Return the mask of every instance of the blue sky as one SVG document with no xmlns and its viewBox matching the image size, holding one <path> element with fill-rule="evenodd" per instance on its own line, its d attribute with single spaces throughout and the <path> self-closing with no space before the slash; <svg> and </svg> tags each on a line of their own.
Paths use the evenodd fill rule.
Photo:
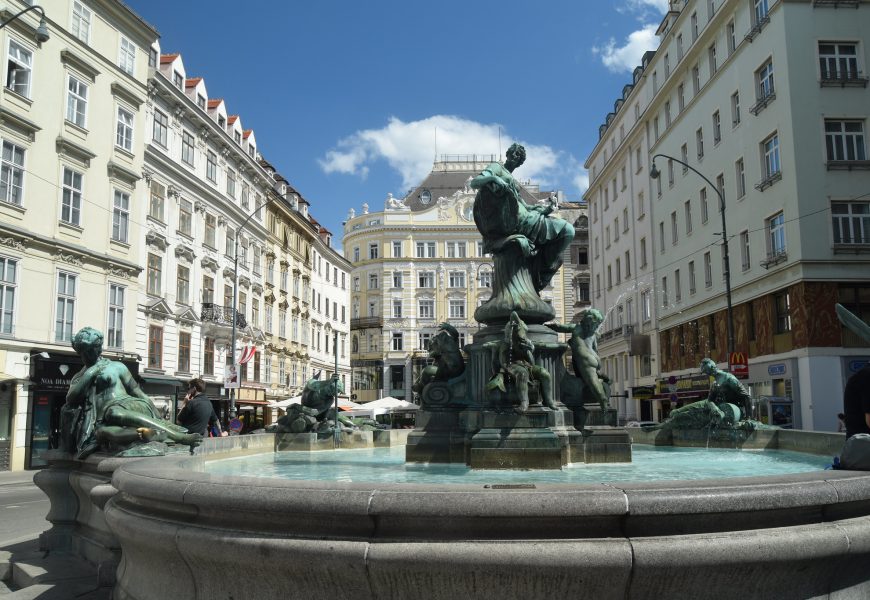
<svg viewBox="0 0 870 600">
<path fill-rule="evenodd" d="M 578 200 L 587 183 L 582 164 L 596 142 L 598 128 L 645 50 L 655 48 L 654 33 L 668 0 L 559 0 L 483 2 L 476 0 L 425 2 L 385 0 L 231 1 L 126 0 L 130 6 L 161 32 L 161 51 L 182 53 L 188 77 L 204 77 L 210 96 L 224 98 L 230 114 L 239 114 L 246 128 L 254 128 L 261 153 L 311 202 L 313 215 L 340 238 L 347 211 L 368 202 L 372 210 L 380 210 L 388 193 L 401 197 L 430 171 L 437 147 L 437 154 L 498 154 L 500 131 L 502 153 L 513 140 L 527 145 L 528 161 L 516 175 L 542 184 L 545 189 L 564 189 L 569 200 Z"/>
</svg>

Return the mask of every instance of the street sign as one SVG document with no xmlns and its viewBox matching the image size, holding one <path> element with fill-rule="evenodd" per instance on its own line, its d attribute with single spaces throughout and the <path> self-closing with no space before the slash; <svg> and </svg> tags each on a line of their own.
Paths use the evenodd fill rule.
<svg viewBox="0 0 870 600">
<path fill-rule="evenodd" d="M 729 363 L 731 372 L 737 379 L 749 379 L 749 370 L 747 353 L 741 352 L 732 352 L 729 356 Z"/>
</svg>

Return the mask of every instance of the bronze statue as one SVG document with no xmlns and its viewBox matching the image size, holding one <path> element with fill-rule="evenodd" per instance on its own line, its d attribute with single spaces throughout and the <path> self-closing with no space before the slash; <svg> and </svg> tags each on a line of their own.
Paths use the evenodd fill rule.
<svg viewBox="0 0 870 600">
<path fill-rule="evenodd" d="M 571 352 L 572 364 L 575 375 L 582 381 L 581 392 L 582 402 L 598 402 L 602 410 L 607 409 L 609 402 L 609 385 L 611 381 L 609 377 L 601 371 L 600 359 L 597 352 L 597 330 L 604 319 L 600 311 L 591 308 L 583 311 L 579 322 L 568 324 L 551 323 L 547 325 L 553 331 L 571 334 L 568 343 Z"/>
<path fill-rule="evenodd" d="M 714 380 L 711 385 L 707 400 L 718 405 L 725 403 L 734 405 L 742 410 L 742 419 L 751 419 L 751 399 L 747 390 L 734 375 L 729 372 L 718 369 L 716 362 L 709 358 L 704 358 L 699 365 L 702 373 L 712 376 Z"/>
<path fill-rule="evenodd" d="M 137 455 L 136 449 L 129 447 L 143 443 L 168 440 L 194 448 L 203 440 L 199 433 L 190 433 L 184 428 L 162 419 L 150 398 L 142 391 L 125 365 L 102 357 L 103 333 L 87 326 L 73 336 L 72 345 L 84 362 L 84 367 L 73 376 L 61 414 L 61 438 L 64 449 L 83 459 L 101 447 L 105 449 L 121 449 L 127 455 Z"/>
<path fill-rule="evenodd" d="M 564 219 L 548 217 L 556 207 L 551 198 L 547 205 L 528 205 L 522 200 L 516 180 L 511 173 L 525 161 L 526 155 L 524 147 L 514 143 L 507 151 L 504 165 L 494 162 L 470 182 L 470 187 L 477 190 L 473 211 L 476 226 L 483 236 L 485 252 L 498 252 L 510 242 L 517 242 L 528 261 L 534 292 L 538 292 L 547 286 L 562 264 L 562 252 L 569 246 L 574 236 L 574 227 Z"/>
<path fill-rule="evenodd" d="M 535 364 L 534 352 L 535 348 L 534 344 L 528 337 L 528 327 L 519 317 L 516 312 L 512 312 L 504 331 L 504 338 L 495 345 L 493 360 L 494 375 L 486 387 L 487 391 L 497 389 L 506 392 L 505 377 L 513 378 L 520 401 L 517 412 L 522 413 L 528 411 L 529 401 L 529 383 L 533 381 L 538 383 L 540 396 L 545 406 L 552 409 L 556 409 L 551 390 L 551 375 L 542 367 Z"/>
<path fill-rule="evenodd" d="M 419 377 L 412 387 L 413 391 L 419 394 L 428 383 L 435 381 L 447 381 L 462 374 L 465 370 L 465 365 L 459 345 L 459 333 L 453 326 L 445 322 L 438 325 L 437 331 L 430 342 L 429 349 L 429 357 L 436 362 L 432 365 L 426 366 L 422 371 Z"/>
<path fill-rule="evenodd" d="M 287 413 L 279 418 L 277 424 L 266 430 L 271 431 L 294 433 L 313 432 L 320 433 L 333 432 L 336 416 L 334 405 L 336 396 L 344 391 L 343 385 L 338 375 L 335 374 L 327 380 L 311 379 L 306 383 L 301 396 L 301 404 L 292 404 L 287 408 Z M 356 426 L 352 420 L 338 413 L 337 420 L 339 429 L 350 431 Z"/>
</svg>

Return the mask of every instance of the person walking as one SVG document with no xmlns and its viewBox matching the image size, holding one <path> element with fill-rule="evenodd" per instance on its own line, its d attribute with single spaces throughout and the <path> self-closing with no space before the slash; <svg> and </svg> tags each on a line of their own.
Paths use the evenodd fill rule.
<svg viewBox="0 0 870 600">
<path fill-rule="evenodd" d="M 193 378 L 188 383 L 188 389 L 184 405 L 178 415 L 177 423 L 187 428 L 189 432 L 207 436 L 209 429 L 213 426 L 217 428 L 217 435 L 220 435 L 220 423 L 209 397 L 204 393 L 206 385 L 202 378 Z"/>
</svg>

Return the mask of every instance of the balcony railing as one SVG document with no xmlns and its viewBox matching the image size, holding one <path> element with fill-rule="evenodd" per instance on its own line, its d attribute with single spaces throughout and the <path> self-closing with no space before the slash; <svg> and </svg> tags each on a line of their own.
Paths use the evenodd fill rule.
<svg viewBox="0 0 870 600">
<path fill-rule="evenodd" d="M 211 303 L 203 303 L 200 317 L 203 322 L 232 327 L 233 323 L 233 308 L 218 305 Z M 247 325 L 247 321 L 242 313 L 235 311 L 235 322 L 237 328 L 245 328 Z"/>
<path fill-rule="evenodd" d="M 870 160 L 828 160 L 826 164 L 827 170 L 870 170 Z"/>
<path fill-rule="evenodd" d="M 768 175 L 758 183 L 755 186 L 756 189 L 763 192 L 766 189 L 771 186 L 778 181 L 782 179 L 782 175 L 781 171 L 777 171 Z"/>
<path fill-rule="evenodd" d="M 756 103 L 749 108 L 749 112 L 754 115 L 756 115 L 766 108 L 772 101 L 776 99 L 775 91 L 771 90 L 760 97 L 759 97 Z"/>
<path fill-rule="evenodd" d="M 350 326 L 351 330 L 365 329 L 370 328 L 383 328 L 383 316 L 374 316 L 370 317 L 352 318 Z"/>
<path fill-rule="evenodd" d="M 749 31 L 745 36 L 745 39 L 751 43 L 757 35 L 759 35 L 764 27 L 771 21 L 769 15 L 765 15 L 765 16 L 758 20 Z"/>
<path fill-rule="evenodd" d="M 760 261 L 760 266 L 766 269 L 768 269 L 787 260 L 787 253 L 785 249 L 781 249 L 779 250 L 775 250 L 769 251 L 765 258 Z"/>
<path fill-rule="evenodd" d="M 821 72 L 820 83 L 820 87 L 867 87 L 868 81 L 868 77 L 859 71 L 830 71 L 826 70 Z"/>
</svg>

